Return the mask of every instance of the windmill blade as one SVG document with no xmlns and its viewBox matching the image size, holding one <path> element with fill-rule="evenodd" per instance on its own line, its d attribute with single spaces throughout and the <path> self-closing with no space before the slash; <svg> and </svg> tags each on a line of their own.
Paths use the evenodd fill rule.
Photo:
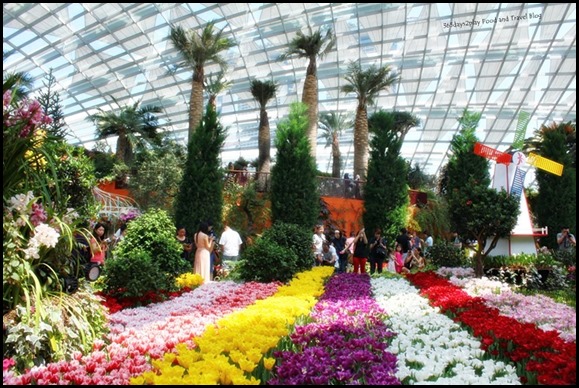
<svg viewBox="0 0 579 388">
<path fill-rule="evenodd" d="M 510 154 L 499 151 L 491 147 L 485 145 L 477 141 L 474 146 L 474 153 L 479 156 L 484 157 L 488 159 L 496 161 L 497 163 L 508 164 L 510 163 L 512 158 Z"/>
<path fill-rule="evenodd" d="M 543 157 L 531 152 L 527 158 L 527 163 L 528 163 L 538 168 L 556 175 L 561 176 L 563 171 L 563 165 L 559 163 Z"/>
<path fill-rule="evenodd" d="M 512 186 L 511 184 L 510 194 L 517 197 L 518 198 L 520 198 L 521 194 L 522 194 L 524 182 L 527 171 L 527 170 L 517 167 L 515 171 L 515 175 L 514 176 Z"/>
<path fill-rule="evenodd" d="M 512 144 L 512 149 L 522 149 L 524 142 L 524 138 L 526 134 L 526 130 L 529 122 L 530 122 L 530 114 L 524 111 L 520 111 L 518 119 L 515 134 L 514 140 Z"/>
</svg>

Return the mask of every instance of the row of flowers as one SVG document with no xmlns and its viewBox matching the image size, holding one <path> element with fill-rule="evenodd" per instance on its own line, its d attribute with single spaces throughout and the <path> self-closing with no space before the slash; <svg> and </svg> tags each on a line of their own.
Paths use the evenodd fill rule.
<svg viewBox="0 0 579 388">
<path fill-rule="evenodd" d="M 543 384 L 571 384 L 575 382 L 575 343 L 563 341 L 564 331 L 543 331 L 535 325 L 504 316 L 477 296 L 470 296 L 459 286 L 432 272 L 409 275 L 407 279 L 395 275 L 370 278 L 366 275 L 340 274 L 332 276 L 330 267 L 317 267 L 298 276 L 287 285 L 271 284 L 238 284 L 231 282 L 209 283 L 170 301 L 142 308 L 128 309 L 111 315 L 108 342 L 97 344 L 93 353 L 87 356 L 75 355 L 74 360 L 36 368 L 21 377 L 4 372 L 4 384 L 218 384 L 385 384 L 514 384 L 539 382 Z M 485 285 L 474 286 L 480 294 Z M 497 324 L 511 328 L 498 330 Z M 486 287 L 496 291 L 497 284 Z M 421 293 L 428 296 L 434 308 Z M 454 321 L 441 311 L 454 316 Z"/>
<path fill-rule="evenodd" d="M 482 339 L 483 349 L 494 357 L 509 360 L 517 366 L 517 372 L 524 384 L 564 385 L 576 383 L 576 343 L 564 341 L 556 330 L 545 331 L 539 328 L 533 323 L 520 322 L 516 319 L 501 314 L 497 308 L 487 306 L 483 298 L 470 296 L 461 288 L 432 272 L 423 272 L 408 275 L 408 279 L 428 297 L 432 305 L 439 307 L 444 313 L 452 316 L 454 320 L 463 324 L 470 329 L 474 336 Z"/>
</svg>

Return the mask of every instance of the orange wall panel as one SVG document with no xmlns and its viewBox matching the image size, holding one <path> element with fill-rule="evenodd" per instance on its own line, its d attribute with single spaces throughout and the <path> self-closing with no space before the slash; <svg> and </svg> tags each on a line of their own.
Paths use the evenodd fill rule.
<svg viewBox="0 0 579 388">
<path fill-rule="evenodd" d="M 330 212 L 329 217 L 331 219 L 332 223 L 340 227 L 340 229 L 345 230 L 347 238 L 351 231 L 356 232 L 360 230 L 363 224 L 362 219 L 364 208 L 364 200 L 347 198 L 329 197 L 323 196 L 322 199 L 327 205 L 329 212 Z"/>
</svg>

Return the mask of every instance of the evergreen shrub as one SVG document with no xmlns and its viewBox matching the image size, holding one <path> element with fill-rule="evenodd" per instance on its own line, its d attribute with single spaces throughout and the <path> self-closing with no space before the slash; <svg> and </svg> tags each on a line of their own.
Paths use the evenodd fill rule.
<svg viewBox="0 0 579 388">
<path fill-rule="evenodd" d="M 138 296 L 147 291 L 172 290 L 175 286 L 175 278 L 181 274 L 192 270 L 191 264 L 181 257 L 182 247 L 175 237 L 176 229 L 166 211 L 158 209 L 151 209 L 129 223 L 128 224 L 125 238 L 120 241 L 112 253 L 113 257 L 108 259 L 105 263 L 105 291 L 111 293 L 122 291 L 120 297 Z"/>
<path fill-rule="evenodd" d="M 297 257 L 295 269 L 291 269 L 296 273 L 311 268 L 313 264 L 314 260 L 312 253 L 311 243 L 312 239 L 312 233 L 307 229 L 295 224 L 281 222 L 277 222 L 270 228 L 264 231 L 262 238 L 269 239 L 282 247 L 291 250 Z"/>
<path fill-rule="evenodd" d="M 281 246 L 270 239 L 261 237 L 259 238 L 243 252 L 241 259 L 236 267 L 236 271 L 241 279 L 245 281 L 255 281 L 265 283 L 275 281 L 287 282 L 291 279 L 296 271 L 298 258 L 296 254 L 290 249 Z"/>
<path fill-rule="evenodd" d="M 456 247 L 451 243 L 444 241 L 436 244 L 429 248 L 426 254 L 426 261 L 438 267 L 461 267 L 469 264 L 465 257 L 463 250 Z"/>
</svg>

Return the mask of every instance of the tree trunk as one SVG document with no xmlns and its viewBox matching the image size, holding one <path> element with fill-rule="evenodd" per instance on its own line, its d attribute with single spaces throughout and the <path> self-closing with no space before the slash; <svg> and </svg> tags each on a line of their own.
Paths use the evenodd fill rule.
<svg viewBox="0 0 579 388">
<path fill-rule="evenodd" d="M 316 159 L 317 147 L 318 112 L 318 93 L 317 78 L 315 74 L 307 74 L 304 86 L 302 100 L 308 107 L 308 116 L 309 120 L 307 134 L 311 148 L 311 155 Z"/>
<path fill-rule="evenodd" d="M 363 104 L 359 104 L 357 108 L 354 131 L 354 178 L 358 175 L 365 180 L 368 162 L 368 122 L 366 106 Z"/>
<path fill-rule="evenodd" d="M 335 178 L 340 178 L 341 162 L 341 155 L 339 147 L 339 142 L 337 133 L 334 132 L 332 135 L 332 164 L 333 162 L 332 171 L 332 176 Z"/>
<path fill-rule="evenodd" d="M 188 142 L 200 122 L 203 116 L 203 93 L 204 87 L 202 79 L 203 75 L 201 73 L 201 81 L 198 80 L 198 76 L 194 75 L 193 79 L 192 84 L 191 96 L 189 106 L 189 129 L 188 136 L 189 134 Z"/>
<path fill-rule="evenodd" d="M 260 120 L 258 136 L 258 149 L 259 153 L 258 157 L 257 180 L 257 190 L 261 192 L 266 190 L 269 177 L 271 158 L 270 154 L 271 142 L 271 137 L 268 116 L 265 106 L 260 108 Z"/>
</svg>

